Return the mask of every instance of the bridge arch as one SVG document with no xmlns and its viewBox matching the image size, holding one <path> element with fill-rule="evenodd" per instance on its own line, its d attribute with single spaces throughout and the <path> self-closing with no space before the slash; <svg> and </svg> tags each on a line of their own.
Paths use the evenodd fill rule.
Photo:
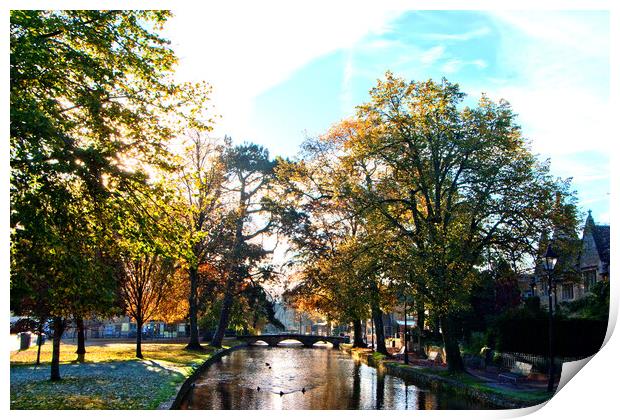
<svg viewBox="0 0 620 420">
<path fill-rule="evenodd" d="M 314 345 L 312 346 L 321 345 L 332 345 L 330 346 L 335 347 L 333 343 L 328 340 L 318 340 L 312 344 Z"/>
<path fill-rule="evenodd" d="M 277 341 L 276 345 L 285 344 L 292 344 L 299 345 L 303 345 L 305 344 L 301 341 L 295 338 L 282 338 L 284 339 L 277 340 Z"/>
<path fill-rule="evenodd" d="M 305 347 L 313 347 L 315 343 L 322 342 L 331 344 L 335 348 L 339 348 L 340 344 L 344 343 L 348 343 L 349 339 L 344 337 L 332 336 L 324 336 L 295 334 L 285 333 L 283 334 L 248 336 L 238 336 L 237 339 L 244 341 L 248 344 L 253 344 L 261 341 L 271 346 L 276 346 L 283 341 L 288 340 L 294 340 L 299 342 Z"/>
</svg>

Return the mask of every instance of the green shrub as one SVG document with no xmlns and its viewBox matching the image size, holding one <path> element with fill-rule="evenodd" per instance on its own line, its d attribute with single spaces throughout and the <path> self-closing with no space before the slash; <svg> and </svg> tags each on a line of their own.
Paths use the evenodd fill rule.
<svg viewBox="0 0 620 420">
<path fill-rule="evenodd" d="M 496 343 L 495 350 L 503 352 L 512 352 L 525 353 L 544 356 L 548 354 L 549 336 L 549 325 L 548 314 L 542 310 L 533 312 L 527 309 L 522 309 L 515 311 L 510 311 L 497 318 L 491 327 L 496 337 Z M 605 336 L 607 327 L 607 322 L 591 319 L 572 319 L 559 316 L 554 322 L 555 346 L 557 355 L 561 357 L 577 357 L 581 358 L 590 356 L 599 350 Z"/>
<path fill-rule="evenodd" d="M 372 359 L 376 362 L 380 361 L 384 359 L 385 359 L 386 355 L 383 354 L 378 352 L 373 352 L 371 356 Z"/>
<path fill-rule="evenodd" d="M 502 357 L 501 354 L 496 352 L 493 356 L 493 364 L 496 365 L 500 365 L 502 361 Z"/>
<path fill-rule="evenodd" d="M 487 338 L 485 332 L 472 332 L 468 340 L 463 347 L 464 353 L 474 355 L 479 355 L 482 348 L 487 346 Z"/>
</svg>

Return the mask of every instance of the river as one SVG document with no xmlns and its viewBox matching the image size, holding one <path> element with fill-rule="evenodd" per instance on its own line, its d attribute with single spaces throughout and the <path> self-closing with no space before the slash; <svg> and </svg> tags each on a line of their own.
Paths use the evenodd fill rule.
<svg viewBox="0 0 620 420">
<path fill-rule="evenodd" d="M 197 379 L 193 388 L 187 395 L 181 405 L 182 409 L 363 409 L 481 409 L 485 407 L 458 397 L 422 389 L 403 379 L 384 373 L 355 360 L 342 351 L 327 348 L 275 347 L 252 346 L 232 352 L 210 367 Z"/>
</svg>

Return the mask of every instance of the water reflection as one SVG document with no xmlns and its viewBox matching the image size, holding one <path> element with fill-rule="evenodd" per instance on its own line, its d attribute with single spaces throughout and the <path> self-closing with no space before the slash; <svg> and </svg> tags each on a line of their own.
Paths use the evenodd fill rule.
<svg viewBox="0 0 620 420">
<path fill-rule="evenodd" d="M 198 379 L 180 408 L 187 409 L 469 409 L 484 408 L 467 401 L 421 389 L 397 377 L 379 372 L 375 369 L 355 361 L 349 356 L 339 351 L 326 348 L 250 347 L 232 353 L 213 365 Z"/>
</svg>

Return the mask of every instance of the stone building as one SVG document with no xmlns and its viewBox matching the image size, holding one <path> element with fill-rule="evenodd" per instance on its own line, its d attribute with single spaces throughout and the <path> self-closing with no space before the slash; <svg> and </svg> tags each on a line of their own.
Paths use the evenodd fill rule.
<svg viewBox="0 0 620 420">
<path fill-rule="evenodd" d="M 137 331 L 137 325 L 129 316 L 120 316 L 108 319 L 89 319 L 84 321 L 86 339 L 132 339 L 136 337 Z M 153 339 L 181 339 L 189 336 L 189 326 L 185 321 L 174 323 L 167 323 L 154 320 L 144 323 L 142 334 L 144 340 Z M 73 322 L 65 330 L 63 336 L 69 339 L 75 339 L 77 335 L 77 330 Z"/>
<path fill-rule="evenodd" d="M 596 224 L 589 210 L 581 238 L 578 242 L 573 255 L 560 255 L 559 259 L 553 274 L 556 285 L 556 290 L 551 300 L 555 303 L 568 302 L 584 298 L 595 283 L 601 281 L 609 281 L 610 265 L 610 226 Z M 527 290 L 525 282 L 534 279 L 534 294 L 541 298 L 541 304 L 547 305 L 547 274 L 538 266 L 532 276 L 523 276 L 522 285 L 523 296 L 531 295 L 531 290 Z"/>
<path fill-rule="evenodd" d="M 590 210 L 585 224 L 582 241 L 582 245 L 579 263 L 579 268 L 583 279 L 585 291 L 588 291 L 590 287 L 598 281 L 604 280 L 609 281 L 610 265 L 610 225 L 599 225 L 595 224 Z"/>
</svg>

